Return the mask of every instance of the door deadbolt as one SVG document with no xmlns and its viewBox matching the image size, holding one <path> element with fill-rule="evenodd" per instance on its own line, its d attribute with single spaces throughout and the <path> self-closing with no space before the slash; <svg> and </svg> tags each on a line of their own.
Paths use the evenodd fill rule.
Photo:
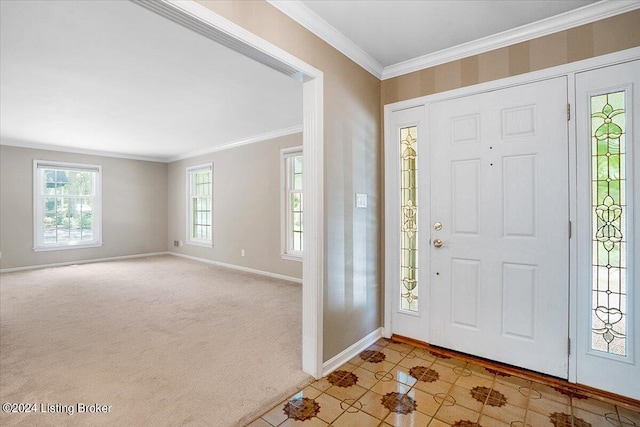
<svg viewBox="0 0 640 427">
<path fill-rule="evenodd" d="M 433 226 L 434 230 L 438 231 L 442 229 L 442 223 L 438 222 L 434 223 Z"/>
</svg>

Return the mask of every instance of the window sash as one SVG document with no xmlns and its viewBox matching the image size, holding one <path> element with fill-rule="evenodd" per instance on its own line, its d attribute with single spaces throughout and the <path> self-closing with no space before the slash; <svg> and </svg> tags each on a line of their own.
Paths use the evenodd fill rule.
<svg viewBox="0 0 640 427">
<path fill-rule="evenodd" d="M 64 249 L 101 246 L 101 187 L 100 182 L 101 166 L 34 160 L 34 251 Z M 73 180 L 65 180 L 75 172 L 83 172 L 89 174 L 90 178 L 88 183 L 77 183 Z M 57 172 L 53 181 L 46 181 L 47 173 L 52 171 Z M 70 184 L 82 185 L 81 189 L 77 191 L 66 186 Z M 47 183 L 54 183 L 54 191 L 48 191 Z M 58 181 L 58 172 L 64 173 L 64 181 Z"/>
<path fill-rule="evenodd" d="M 187 193 L 188 201 L 187 206 L 188 210 L 187 215 L 187 242 L 192 244 L 203 245 L 208 247 L 212 247 L 213 211 L 212 199 L 213 185 L 213 179 L 212 164 L 207 164 L 187 168 Z"/>
<path fill-rule="evenodd" d="M 283 245 L 282 252 L 283 256 L 291 256 L 297 258 L 302 258 L 303 248 L 303 190 L 302 186 L 303 162 L 302 150 L 298 148 L 282 151 L 283 173 L 284 177 L 283 182 L 283 238 L 282 236 Z M 299 200 L 298 206 L 294 206 L 294 196 Z"/>
</svg>

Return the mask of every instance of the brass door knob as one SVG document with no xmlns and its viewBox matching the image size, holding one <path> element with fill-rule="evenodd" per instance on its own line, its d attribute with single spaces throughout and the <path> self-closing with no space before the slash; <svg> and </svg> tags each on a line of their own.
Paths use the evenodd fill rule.
<svg viewBox="0 0 640 427">
<path fill-rule="evenodd" d="M 437 239 L 433 240 L 433 246 L 436 248 L 441 248 L 443 245 L 443 241 L 440 239 Z"/>
</svg>

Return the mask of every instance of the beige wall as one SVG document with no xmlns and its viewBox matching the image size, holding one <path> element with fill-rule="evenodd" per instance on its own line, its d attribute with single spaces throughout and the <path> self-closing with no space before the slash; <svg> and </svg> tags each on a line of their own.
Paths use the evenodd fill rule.
<svg viewBox="0 0 640 427">
<path fill-rule="evenodd" d="M 382 86 L 382 105 L 454 89 L 582 60 L 634 47 L 640 46 L 640 9 L 606 19 L 536 39 L 473 56 L 383 81 Z"/>
<path fill-rule="evenodd" d="M 530 41 L 381 82 L 307 30 L 262 0 L 230 1 L 197 0 L 199 3 L 310 64 L 324 73 L 325 188 L 325 247 L 326 265 L 324 289 L 324 361 L 330 358 L 382 325 L 382 289 L 383 257 L 381 228 L 383 220 L 381 117 L 382 105 L 394 102 L 550 67 L 640 45 L 640 10 Z M 354 210 L 353 197 L 355 192 L 366 192 L 369 197 L 369 209 Z"/>
<path fill-rule="evenodd" d="M 280 148 L 302 145 L 302 133 L 286 136 L 183 160 L 169 164 L 168 175 L 168 247 L 170 251 L 197 257 L 302 279 L 302 262 L 284 260 L 280 257 L 281 239 L 280 164 Z M 186 167 L 213 162 L 213 249 L 186 244 Z M 185 242 L 183 247 L 173 247 L 173 240 L 181 240 Z M 241 249 L 245 249 L 245 256 L 241 257 Z"/>
<path fill-rule="evenodd" d="M 214 1 L 206 0 L 199 3 L 324 72 L 325 216 L 325 234 L 324 333 L 324 360 L 328 360 L 382 325 L 381 312 L 380 235 L 382 203 L 380 199 L 381 167 L 380 110 L 380 81 L 317 37 L 264 1 Z M 368 208 L 355 210 L 354 205 L 355 192 L 368 194 Z"/>
<path fill-rule="evenodd" d="M 223 0 L 196 0 L 201 4 L 324 72 L 325 191 L 325 233 L 324 338 L 323 359 L 327 360 L 382 325 L 382 264 L 381 234 L 383 206 L 382 182 L 381 105 L 563 64 L 640 45 L 640 11 L 636 11 L 523 43 L 463 59 L 381 82 L 320 39 L 262 0 L 227 1 Z M 13 175 L 19 173 L 12 159 L 5 159 L 4 152 L 14 150 L 3 147 L 2 171 L 2 266 L 9 267 L 6 263 L 20 264 L 31 257 L 31 238 L 18 245 L 19 237 L 27 233 L 31 237 L 30 186 L 25 196 L 6 183 L 5 163 Z M 184 232 L 184 200 L 174 203 L 185 186 L 172 181 L 174 177 L 184 179 L 180 161 L 169 166 L 170 209 L 168 219 L 159 209 L 151 222 L 169 224 L 169 233 L 162 231 L 156 234 L 164 251 L 179 232 Z M 146 246 L 133 249 L 128 245 L 145 245 L 143 240 L 129 239 L 133 241 L 121 244 L 120 252 L 131 253 L 150 252 Z M 87 258 L 110 256 L 112 246 L 107 247 L 107 231 L 105 227 L 105 247 L 95 250 L 87 250 Z M 354 193 L 368 193 L 368 209 L 354 209 Z M 39 253 L 33 263 L 56 262 L 43 257 L 52 256 L 68 257 L 61 253 Z M 20 201 L 18 206 L 6 207 L 5 194 L 12 200 Z M 152 197 L 166 200 L 166 186 Z M 130 179 L 131 170 L 128 178 L 116 180 L 115 186 Z M 105 158 L 105 164 L 120 161 Z M 21 166 L 30 172 L 31 166 Z"/>
<path fill-rule="evenodd" d="M 167 164 L 161 163 L 31 149 L 0 145 L 0 233 L 1 269 L 19 267 L 166 251 L 167 229 Z M 102 227 L 103 247 L 94 248 L 33 252 L 33 159 L 102 165 Z"/>
</svg>

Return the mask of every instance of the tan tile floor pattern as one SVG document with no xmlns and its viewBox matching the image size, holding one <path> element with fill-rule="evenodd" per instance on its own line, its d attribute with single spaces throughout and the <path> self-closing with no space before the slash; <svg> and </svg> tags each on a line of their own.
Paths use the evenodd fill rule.
<svg viewBox="0 0 640 427">
<path fill-rule="evenodd" d="M 577 392 L 562 390 L 459 359 L 441 355 L 406 344 L 382 339 L 328 376 L 316 381 L 253 421 L 249 427 L 302 426 L 367 427 L 412 426 L 449 427 L 640 427 L 640 408 L 631 409 L 622 405 L 616 405 L 584 396 Z"/>
</svg>

